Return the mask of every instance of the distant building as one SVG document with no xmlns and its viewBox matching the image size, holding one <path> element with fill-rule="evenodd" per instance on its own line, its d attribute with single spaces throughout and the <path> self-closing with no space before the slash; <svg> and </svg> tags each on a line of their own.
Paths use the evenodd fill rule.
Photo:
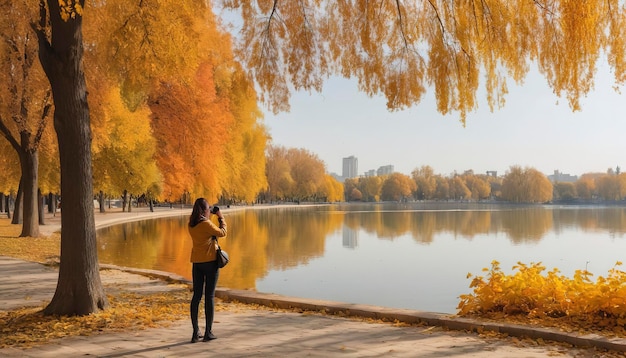
<svg viewBox="0 0 626 358">
<path fill-rule="evenodd" d="M 554 174 L 553 175 L 549 175 L 548 178 L 550 181 L 554 183 L 559 182 L 566 182 L 573 183 L 577 181 L 578 177 L 574 175 L 566 174 L 562 173 L 557 170 L 554 170 Z"/>
<path fill-rule="evenodd" d="M 385 165 L 387 166 L 382 166 L 378 168 L 377 173 L 378 176 L 388 175 L 394 173 L 394 166 L 392 165 Z"/>
<path fill-rule="evenodd" d="M 358 176 L 358 160 L 355 156 L 351 156 L 349 157 L 343 158 L 343 169 L 342 176 L 344 179 L 353 178 Z"/>
<path fill-rule="evenodd" d="M 486 174 L 488 176 L 497 177 L 497 171 L 487 171 Z"/>
<path fill-rule="evenodd" d="M 373 177 L 377 175 L 376 170 L 372 169 L 370 170 L 365 172 L 364 175 L 366 177 Z"/>
</svg>

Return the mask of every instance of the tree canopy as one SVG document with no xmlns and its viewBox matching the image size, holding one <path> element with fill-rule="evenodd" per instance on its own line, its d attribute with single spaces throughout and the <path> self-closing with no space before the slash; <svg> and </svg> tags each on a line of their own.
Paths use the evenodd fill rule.
<svg viewBox="0 0 626 358">
<path fill-rule="evenodd" d="M 529 63 L 533 61 L 558 96 L 566 96 L 572 109 L 580 109 L 579 99 L 591 90 L 598 61 L 606 60 L 614 72 L 616 83 L 623 84 L 626 77 L 625 55 L 626 45 L 624 3 L 618 0 L 573 1 L 569 0 L 411 1 L 333 1 L 305 0 L 296 2 L 272 0 L 256 1 L 224 0 L 226 8 L 240 11 L 242 17 L 240 55 L 257 80 L 271 108 L 277 111 L 288 110 L 289 88 L 319 91 L 325 79 L 331 74 L 358 78 L 359 89 L 370 95 L 382 93 L 387 99 L 387 107 L 392 110 L 405 108 L 419 102 L 428 88 L 432 86 L 440 113 L 458 112 L 463 123 L 468 112 L 477 108 L 476 92 L 482 83 L 487 95 L 487 101 L 492 110 L 504 105 L 508 78 L 521 83 L 530 68 Z"/>
</svg>

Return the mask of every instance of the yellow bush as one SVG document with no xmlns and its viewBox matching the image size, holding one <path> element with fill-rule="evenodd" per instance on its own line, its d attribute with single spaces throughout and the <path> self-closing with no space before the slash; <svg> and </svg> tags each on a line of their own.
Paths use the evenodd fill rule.
<svg viewBox="0 0 626 358">
<path fill-rule="evenodd" d="M 618 261 L 605 277 L 599 276 L 594 283 L 591 278 L 593 274 L 585 270 L 577 270 L 572 278 L 561 275 L 556 268 L 543 275 L 546 268 L 539 263 L 524 264 L 520 263 L 513 267 L 514 273 L 510 275 L 503 274 L 498 261 L 492 261 L 491 269 L 485 268 L 486 277 L 469 274 L 467 278 L 473 278 L 469 287 L 474 289 L 472 294 L 461 295 L 458 307 L 460 316 L 512 316 L 536 319 L 557 318 L 581 328 L 624 332 L 626 321 L 626 274 L 616 268 L 623 264 Z"/>
</svg>

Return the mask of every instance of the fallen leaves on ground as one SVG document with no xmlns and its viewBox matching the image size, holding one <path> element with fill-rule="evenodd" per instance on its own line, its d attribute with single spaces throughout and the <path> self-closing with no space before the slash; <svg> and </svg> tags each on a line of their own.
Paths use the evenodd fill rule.
<svg viewBox="0 0 626 358">
<path fill-rule="evenodd" d="M 142 329 L 166 325 L 170 322 L 184 319 L 188 316 L 189 304 L 189 290 L 180 290 L 153 294 L 121 293 L 115 296 L 108 295 L 110 307 L 103 311 L 84 316 L 63 316 L 45 315 L 41 312 L 44 307 L 26 308 L 10 311 L 0 311 L 0 347 L 13 346 L 19 346 L 24 347 L 58 338 L 81 335 L 85 336 L 104 331 L 117 331 L 131 329 Z"/>
<path fill-rule="evenodd" d="M 191 295 L 188 289 L 183 285 L 175 284 L 174 288 L 168 287 L 165 292 L 147 294 L 122 292 L 108 296 L 110 306 L 106 310 L 84 316 L 64 316 L 44 315 L 41 310 L 45 307 L 31 307 L 8 311 L 0 311 L 0 348 L 11 346 L 16 347 L 28 347 L 48 342 L 54 339 L 72 336 L 87 336 L 100 333 L 147 329 L 157 327 L 166 327 L 174 322 L 189 319 L 189 303 Z M 233 312 L 263 308 L 234 302 L 222 302 L 216 298 L 216 311 L 226 311 Z"/>
<path fill-rule="evenodd" d="M 36 238 L 30 237 L 19 237 L 22 225 L 16 224 L 11 224 L 11 220 L 6 218 L 0 218 L 0 255 L 18 258 L 25 260 L 44 264 L 48 264 L 59 261 L 60 247 L 60 233 L 55 233 L 47 237 L 40 237 Z"/>
</svg>

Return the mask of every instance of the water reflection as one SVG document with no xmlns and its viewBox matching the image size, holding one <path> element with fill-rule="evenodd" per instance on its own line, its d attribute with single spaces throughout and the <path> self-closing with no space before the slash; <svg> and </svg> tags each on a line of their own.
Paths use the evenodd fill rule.
<svg viewBox="0 0 626 358">
<path fill-rule="evenodd" d="M 343 232 L 342 239 L 343 247 L 347 248 L 351 248 L 354 249 L 358 247 L 358 231 L 355 230 L 347 226 L 344 226 L 343 229 L 342 234 Z"/>
<path fill-rule="evenodd" d="M 517 207 L 438 204 L 434 211 L 422 204 L 363 204 L 297 208 L 270 208 L 226 212 L 229 224 L 229 236 L 219 243 L 230 253 L 232 263 L 220 273 L 219 285 L 239 289 L 254 289 L 297 296 L 447 312 L 454 312 L 458 294 L 470 292 L 465 276 L 468 272 L 477 273 L 496 258 L 505 270 L 518 262 L 543 262 L 548 268 L 557 267 L 566 274 L 591 262 L 590 270 L 600 276 L 618 260 L 623 260 L 619 253 L 626 252 L 626 243 L 620 240 L 626 230 L 626 212 L 624 208 L 583 208 Z M 190 278 L 192 269 L 189 260 L 191 244 L 186 228 L 187 216 L 134 222 L 98 230 L 99 258 L 101 262 L 133 267 L 168 271 Z"/>
</svg>

